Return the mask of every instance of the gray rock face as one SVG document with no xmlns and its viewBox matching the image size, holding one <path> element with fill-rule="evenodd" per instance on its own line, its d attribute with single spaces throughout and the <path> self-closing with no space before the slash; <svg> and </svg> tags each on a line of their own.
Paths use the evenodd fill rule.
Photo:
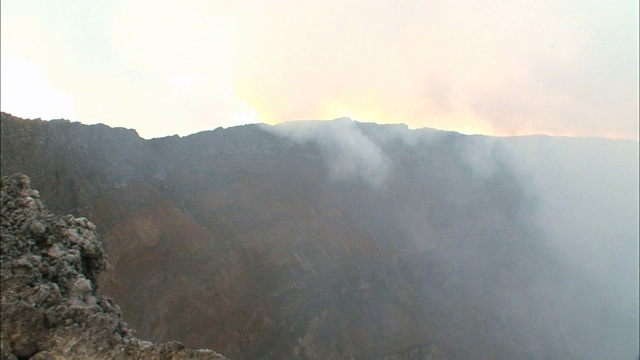
<svg viewBox="0 0 640 360">
<path fill-rule="evenodd" d="M 156 345 L 135 338 L 122 320 L 120 309 L 108 298 L 96 293 L 96 276 L 107 267 L 106 252 L 97 237 L 95 225 L 85 218 L 76 218 L 70 215 L 58 217 L 47 211 L 40 199 L 38 191 L 31 189 L 29 177 L 21 174 L 2 178 L 2 216 L 0 257 L 2 294 L 1 299 L 1 343 L 0 354 L 3 359 L 182 359 L 224 359 L 210 350 L 193 351 L 185 349 L 181 343 L 175 342 Z"/>
<path fill-rule="evenodd" d="M 308 122 L 272 127 L 253 125 L 204 132 L 190 136 L 143 140 L 134 131 L 61 121 L 25 120 L 1 113 L 1 174 L 26 173 L 53 211 L 87 217 L 97 225 L 111 266 L 98 275 L 99 292 L 114 298 L 139 337 L 160 342 L 176 339 L 193 348 L 211 348 L 233 359 L 574 359 L 635 358 L 638 347 L 638 231 L 637 142 L 543 137 L 500 139 L 394 126 L 357 123 L 344 119 L 334 122 Z M 87 283 L 78 282 L 73 301 L 84 303 Z M 46 223 L 25 225 L 25 229 L 48 235 Z M 73 276 L 66 284 L 76 286 Z"/>
</svg>

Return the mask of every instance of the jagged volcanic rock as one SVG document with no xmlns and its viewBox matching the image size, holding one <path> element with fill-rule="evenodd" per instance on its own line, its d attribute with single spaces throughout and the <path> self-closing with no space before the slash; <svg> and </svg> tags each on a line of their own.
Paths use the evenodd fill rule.
<svg viewBox="0 0 640 360">
<path fill-rule="evenodd" d="M 0 356 L 5 359 L 224 359 L 211 350 L 188 350 L 179 342 L 155 344 L 135 338 L 122 320 L 120 309 L 109 298 L 96 293 L 96 276 L 108 266 L 104 249 L 97 237 L 95 225 L 85 218 L 76 218 L 70 215 L 57 216 L 47 211 L 39 197 L 39 192 L 30 188 L 30 179 L 21 173 L 2 178 L 1 265 L 1 345 Z"/>
</svg>

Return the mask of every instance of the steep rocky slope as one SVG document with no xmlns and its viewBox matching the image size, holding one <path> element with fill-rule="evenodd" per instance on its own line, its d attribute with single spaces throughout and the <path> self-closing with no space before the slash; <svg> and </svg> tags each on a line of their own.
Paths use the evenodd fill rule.
<svg viewBox="0 0 640 360">
<path fill-rule="evenodd" d="M 0 356 L 5 359 L 224 359 L 220 355 L 208 350 L 187 350 L 181 343 L 175 342 L 155 345 L 135 338 L 122 320 L 120 310 L 110 299 L 96 293 L 96 278 L 107 266 L 106 256 L 101 243 L 97 238 L 95 225 L 85 218 L 76 218 L 70 215 L 56 216 L 46 210 L 37 191 L 31 189 L 29 178 L 20 173 L 9 177 L 3 177 L 1 186 L 2 212 L 1 243 L 1 317 Z"/>
<path fill-rule="evenodd" d="M 136 328 L 140 337 L 157 341 L 176 339 L 191 347 L 208 347 L 236 359 L 377 359 L 513 359 L 626 357 L 637 353 L 637 318 L 628 308 L 636 303 L 628 283 L 615 289 L 631 300 L 623 306 L 606 294 L 606 283 L 621 273 L 634 273 L 634 256 L 622 253 L 620 270 L 599 278 L 584 274 L 581 262 L 599 262 L 593 253 L 574 264 L 556 246 L 555 233 L 541 227 L 546 220 L 536 212 L 546 204 L 540 189 L 527 183 L 534 177 L 514 165 L 512 156 L 530 154 L 522 140 L 510 145 L 490 138 L 427 130 L 411 131 L 403 127 L 356 123 L 346 119 L 325 123 L 306 123 L 275 127 L 247 126 L 204 132 L 190 136 L 143 140 L 134 131 L 59 121 L 24 120 L 2 114 L 2 175 L 19 171 L 29 175 L 52 209 L 89 217 L 97 224 L 113 267 L 99 276 L 100 289 L 120 303 L 126 321 Z M 621 222 L 600 221 L 606 229 L 618 227 L 626 230 L 590 238 L 602 249 L 637 246 L 633 207 L 626 202 L 607 211 L 626 210 Z M 530 161 L 558 157 L 553 143 L 546 154 Z M 574 228 L 564 227 L 568 238 L 582 236 Z M 597 147 L 606 152 L 610 143 Z"/>
</svg>

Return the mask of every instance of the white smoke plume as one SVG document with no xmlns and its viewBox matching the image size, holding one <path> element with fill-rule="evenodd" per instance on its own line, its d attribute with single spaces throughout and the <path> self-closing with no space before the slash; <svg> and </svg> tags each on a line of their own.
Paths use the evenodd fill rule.
<svg viewBox="0 0 640 360">
<path fill-rule="evenodd" d="M 324 158 L 332 179 L 338 181 L 361 180 L 374 187 L 379 187 L 384 183 L 388 175 L 389 167 L 389 160 L 380 147 L 360 130 L 356 123 L 349 118 L 340 118 L 330 122 L 322 121 L 307 121 L 283 123 L 272 127 L 263 127 L 268 131 L 279 136 L 287 138 L 299 144 L 314 143 L 319 147 L 324 154 Z"/>
</svg>

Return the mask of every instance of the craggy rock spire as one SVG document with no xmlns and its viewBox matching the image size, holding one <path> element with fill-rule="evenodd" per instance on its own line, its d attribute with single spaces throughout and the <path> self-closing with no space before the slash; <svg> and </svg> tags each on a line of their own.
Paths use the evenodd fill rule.
<svg viewBox="0 0 640 360">
<path fill-rule="evenodd" d="M 107 267 L 106 253 L 97 237 L 95 225 L 84 218 L 76 218 L 70 215 L 57 216 L 47 211 L 40 199 L 38 191 L 30 189 L 30 179 L 21 173 L 2 178 L 1 199 L 1 251 L 0 255 L 1 271 L 1 337 L 0 358 L 7 359 L 224 359 L 221 355 L 209 350 L 188 350 L 179 342 L 155 344 L 135 338 L 122 320 L 120 310 L 110 299 L 96 293 L 96 276 Z"/>
</svg>

